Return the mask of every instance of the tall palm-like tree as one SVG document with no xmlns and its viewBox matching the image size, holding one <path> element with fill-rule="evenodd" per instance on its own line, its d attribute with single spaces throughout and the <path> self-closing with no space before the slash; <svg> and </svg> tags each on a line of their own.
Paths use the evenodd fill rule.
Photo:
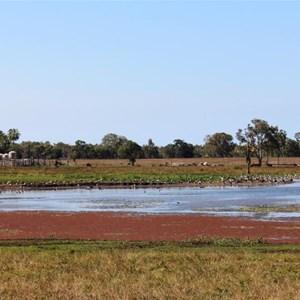
<svg viewBox="0 0 300 300">
<path fill-rule="evenodd" d="M 7 135 L 8 139 L 10 142 L 11 143 L 14 145 L 15 142 L 19 139 L 21 134 L 20 133 L 18 130 L 19 129 L 9 129 Z"/>
<path fill-rule="evenodd" d="M 1 130 L 0 131 L 0 153 L 3 152 L 3 153 L 7 151 L 9 147 L 10 142 L 6 134 Z"/>
</svg>

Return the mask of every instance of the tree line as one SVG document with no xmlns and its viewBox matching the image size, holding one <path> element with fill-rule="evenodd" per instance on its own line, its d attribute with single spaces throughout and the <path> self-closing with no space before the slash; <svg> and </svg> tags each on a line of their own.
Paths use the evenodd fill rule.
<svg viewBox="0 0 300 300">
<path fill-rule="evenodd" d="M 276 126 L 270 125 L 267 121 L 259 119 L 254 119 L 243 129 L 238 129 L 235 137 L 238 142 L 235 142 L 233 136 L 224 132 L 219 132 L 206 136 L 202 145 L 195 145 L 188 143 L 181 139 L 176 139 L 171 143 L 164 146 L 157 146 L 150 138 L 146 145 L 141 145 L 123 136 L 111 133 L 105 135 L 99 144 L 91 144 L 81 140 L 77 140 L 73 146 L 62 142 L 52 144 L 48 141 L 44 142 L 24 141 L 20 143 L 16 143 L 20 137 L 20 132 L 16 129 L 9 129 L 7 134 L 0 130 L 0 153 L 6 153 L 10 151 L 16 151 L 17 158 L 56 159 L 66 158 L 75 160 L 78 159 L 106 159 L 127 158 L 133 165 L 136 159 L 145 158 L 188 158 L 211 157 L 245 157 L 248 164 L 250 166 L 254 157 L 260 166 L 264 157 L 268 163 L 268 157 L 279 157 L 283 156 L 292 157 L 300 157 L 300 132 L 296 133 L 294 139 L 288 138 L 286 131 L 280 129 Z"/>
</svg>

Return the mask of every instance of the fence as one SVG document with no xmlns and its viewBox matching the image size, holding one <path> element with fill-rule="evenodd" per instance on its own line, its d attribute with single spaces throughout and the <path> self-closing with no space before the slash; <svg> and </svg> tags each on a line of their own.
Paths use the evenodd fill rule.
<svg viewBox="0 0 300 300">
<path fill-rule="evenodd" d="M 25 166 L 50 166 L 51 164 L 52 163 L 48 160 L 34 159 L 1 159 L 0 162 L 0 167 L 6 167 Z"/>
</svg>

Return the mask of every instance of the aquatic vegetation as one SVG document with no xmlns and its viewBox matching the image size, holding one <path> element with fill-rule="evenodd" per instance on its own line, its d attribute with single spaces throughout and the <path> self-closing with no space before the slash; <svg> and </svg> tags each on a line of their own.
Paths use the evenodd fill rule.
<svg viewBox="0 0 300 300">
<path fill-rule="evenodd" d="M 280 212 L 300 212 L 300 205 L 298 204 L 294 204 L 292 205 L 288 205 L 282 206 L 276 205 L 278 206 L 268 205 L 252 206 L 248 206 L 239 208 L 240 211 L 250 212 L 261 213 Z"/>
</svg>

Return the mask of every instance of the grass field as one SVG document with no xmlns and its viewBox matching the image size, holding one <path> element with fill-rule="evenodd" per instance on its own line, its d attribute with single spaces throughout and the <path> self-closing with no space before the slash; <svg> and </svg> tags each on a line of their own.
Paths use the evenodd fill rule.
<svg viewBox="0 0 300 300">
<path fill-rule="evenodd" d="M 271 245 L 261 244 L 261 240 L 245 240 L 219 239 L 209 240 L 204 238 L 199 241 L 161 242 L 74 241 L 38 241 L 32 240 L 0 241 L 0 299 L 300 299 L 300 245 Z M 169 183 L 203 181 L 219 181 L 221 177 L 227 178 L 247 175 L 244 159 L 179 159 L 175 160 L 138 160 L 136 167 L 128 166 L 126 160 L 84 160 L 57 168 L 53 167 L 0 167 L 0 183 L 5 184 L 45 182 L 133 181 L 140 180 L 144 181 Z M 282 176 L 300 174 L 298 167 L 272 167 L 252 168 L 252 174 L 256 176 L 261 175 Z M 300 163 L 297 159 L 281 159 L 281 163 Z M 208 161 L 209 166 L 198 166 L 199 162 Z"/>
<path fill-rule="evenodd" d="M 300 299 L 300 245 L 281 246 L 261 245 L 260 241 L 218 240 L 204 240 L 168 243 L 164 242 L 126 242 L 92 241 L 80 242 L 28 241 L 0 242 L 0 299 L 6 299 Z"/>
<path fill-rule="evenodd" d="M 33 183 L 58 182 L 60 183 L 85 182 L 132 182 L 155 183 L 161 183 L 200 182 L 219 182 L 221 177 L 226 179 L 232 177 L 246 176 L 246 168 L 244 159 L 240 158 L 227 158 L 223 159 L 160 159 L 138 160 L 136 166 L 129 166 L 126 160 L 78 160 L 75 165 L 73 161 L 69 164 L 57 168 L 53 166 L 41 167 L 0 167 L 0 184 Z M 300 175 L 300 167 L 295 167 L 286 165 L 278 167 L 269 167 L 265 166 L 261 167 L 253 167 L 251 170 L 252 175 L 256 176 L 265 175 L 275 176 L 296 175 Z M 281 164 L 300 164 L 300 158 L 281 158 Z M 199 166 L 200 162 L 207 162 L 209 166 Z"/>
</svg>

